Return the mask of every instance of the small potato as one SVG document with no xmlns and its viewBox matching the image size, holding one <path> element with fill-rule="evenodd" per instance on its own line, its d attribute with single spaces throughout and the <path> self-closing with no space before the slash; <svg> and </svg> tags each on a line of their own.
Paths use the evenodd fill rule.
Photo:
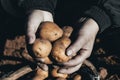
<svg viewBox="0 0 120 80">
<path fill-rule="evenodd" d="M 37 61 L 47 64 L 52 64 L 52 62 L 49 57 L 45 57 L 43 58 L 36 58 Z"/>
<path fill-rule="evenodd" d="M 72 80 L 82 80 L 81 77 L 81 75 L 77 75 L 79 74 L 75 75 L 74 79 Z"/>
<path fill-rule="evenodd" d="M 53 69 L 51 74 L 53 75 L 51 76 L 58 78 L 56 77 L 63 78 L 67 78 L 68 76 L 68 74 L 64 74 L 60 73 L 57 72 L 59 68 L 58 66 L 57 68 L 55 68 Z"/>
<path fill-rule="evenodd" d="M 34 53 L 34 54 L 37 58 L 41 58 L 46 57 L 50 54 L 52 48 L 52 44 L 47 40 L 43 39 L 36 39 L 33 45 L 32 49 Z"/>
<path fill-rule="evenodd" d="M 70 59 L 72 58 L 70 57 L 65 54 L 65 52 L 66 48 L 70 45 L 71 41 L 68 37 L 64 37 L 58 40 L 53 44 L 52 53 L 53 58 L 58 62 L 66 62 Z"/>
<path fill-rule="evenodd" d="M 48 77 L 48 71 L 45 71 L 39 68 L 39 69 L 36 70 L 36 74 L 35 77 L 39 77 L 44 80 L 44 79 Z"/>
<path fill-rule="evenodd" d="M 41 38 L 46 39 L 52 42 L 56 40 L 61 37 L 62 37 L 63 33 L 63 30 L 56 24 L 55 23 L 46 21 L 47 22 L 43 22 L 40 26 L 40 32 L 39 33 Z"/>
<path fill-rule="evenodd" d="M 73 29 L 71 26 L 64 26 L 63 29 L 63 36 L 70 37 L 72 33 Z"/>
</svg>

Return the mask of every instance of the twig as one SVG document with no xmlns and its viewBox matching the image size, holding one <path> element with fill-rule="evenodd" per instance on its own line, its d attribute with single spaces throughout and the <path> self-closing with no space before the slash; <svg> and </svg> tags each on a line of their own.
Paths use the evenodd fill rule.
<svg viewBox="0 0 120 80">
<path fill-rule="evenodd" d="M 89 60 L 86 60 L 82 63 L 91 69 L 95 75 L 98 75 L 98 73 L 95 67 Z"/>
<path fill-rule="evenodd" d="M 33 71 L 30 66 L 26 65 L 28 66 L 25 66 L 19 69 L 6 77 L 5 76 L 1 79 L 0 80 L 15 80 L 28 73 L 32 71 Z"/>
</svg>

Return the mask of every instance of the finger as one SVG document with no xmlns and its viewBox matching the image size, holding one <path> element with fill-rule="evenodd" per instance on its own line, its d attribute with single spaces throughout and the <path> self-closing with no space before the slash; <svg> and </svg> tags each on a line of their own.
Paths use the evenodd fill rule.
<svg viewBox="0 0 120 80">
<path fill-rule="evenodd" d="M 85 50 L 81 50 L 80 53 L 81 54 L 79 54 L 74 58 L 70 60 L 67 62 L 63 63 L 63 65 L 68 66 L 73 66 L 83 63 L 84 59 L 85 61 L 87 57 L 88 58 L 91 52 L 92 51 L 88 50 L 84 49 Z"/>
<path fill-rule="evenodd" d="M 39 26 L 42 21 L 49 21 L 53 22 L 53 18 L 51 13 L 46 11 L 40 10 L 36 10 L 32 11 L 33 12 L 29 15 L 28 19 L 27 28 L 27 35 L 29 43 L 30 44 L 34 43 L 34 42 L 36 38 L 35 34 Z"/>
<path fill-rule="evenodd" d="M 43 58 L 35 58 L 36 61 L 44 63 L 45 61 L 45 59 Z"/>
<path fill-rule="evenodd" d="M 30 15 L 29 15 L 28 19 L 27 28 L 27 35 L 29 43 L 30 44 L 32 44 L 35 40 L 36 37 L 35 34 L 40 24 L 43 20 L 42 13 L 41 15 L 36 12 L 34 12 Z"/>
<path fill-rule="evenodd" d="M 79 70 L 80 66 L 81 68 L 82 63 L 76 66 L 70 67 L 61 68 L 58 72 L 66 74 L 71 74 L 76 71 Z"/>
<path fill-rule="evenodd" d="M 36 63 L 38 64 L 38 68 L 39 66 L 42 70 L 47 71 L 48 71 L 48 66 L 46 64 L 40 63 Z"/>
<path fill-rule="evenodd" d="M 27 40 L 29 44 L 35 43 L 34 42 L 36 38 L 35 33 L 36 32 L 31 32 L 33 31 L 27 33 Z"/>
<path fill-rule="evenodd" d="M 88 40 L 84 37 L 86 36 L 79 36 L 75 42 L 75 43 L 72 44 L 67 50 L 67 55 L 70 56 L 74 56 L 82 47 L 87 41 Z"/>
</svg>

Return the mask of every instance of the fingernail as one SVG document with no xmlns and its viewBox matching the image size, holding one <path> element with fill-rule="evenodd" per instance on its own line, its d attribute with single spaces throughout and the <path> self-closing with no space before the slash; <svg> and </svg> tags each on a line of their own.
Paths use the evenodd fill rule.
<svg viewBox="0 0 120 80">
<path fill-rule="evenodd" d="M 42 58 L 36 58 L 36 60 L 40 62 L 44 62 L 45 60 Z"/>
<path fill-rule="evenodd" d="M 72 50 L 68 50 L 70 51 L 67 51 L 67 54 L 68 56 L 72 55 Z"/>
<path fill-rule="evenodd" d="M 39 67 L 45 71 L 48 71 L 48 66 L 46 64 L 38 63 L 37 63 Z"/>
</svg>

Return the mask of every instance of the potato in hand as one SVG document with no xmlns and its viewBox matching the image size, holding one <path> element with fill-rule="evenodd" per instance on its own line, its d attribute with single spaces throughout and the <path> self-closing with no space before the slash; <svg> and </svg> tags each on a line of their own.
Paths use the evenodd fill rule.
<svg viewBox="0 0 120 80">
<path fill-rule="evenodd" d="M 57 77 L 62 78 L 67 78 L 68 76 L 68 74 L 58 73 L 59 67 L 57 67 L 53 69 L 51 73 L 54 78 L 59 78 Z"/>
<path fill-rule="evenodd" d="M 72 33 L 73 29 L 73 28 L 69 26 L 65 26 L 64 28 L 63 26 L 63 30 L 64 32 L 62 37 L 54 42 L 53 45 L 52 52 L 51 53 L 53 58 L 58 62 L 66 62 L 71 59 L 71 57 L 66 55 L 66 53 L 65 53 L 67 48 L 68 48 L 71 43 L 71 42 L 70 38 L 69 38 Z"/>
<path fill-rule="evenodd" d="M 32 49 L 34 54 L 36 58 L 41 58 L 46 57 L 50 54 L 52 47 L 52 43 L 51 45 L 50 41 L 43 39 L 36 39 L 33 45 Z"/>
<path fill-rule="evenodd" d="M 39 32 L 40 38 L 46 39 L 52 42 L 56 40 L 61 37 L 62 37 L 63 33 L 63 30 L 56 24 L 52 22 L 47 21 L 42 23 L 41 23 L 40 27 L 40 31 Z"/>
</svg>

